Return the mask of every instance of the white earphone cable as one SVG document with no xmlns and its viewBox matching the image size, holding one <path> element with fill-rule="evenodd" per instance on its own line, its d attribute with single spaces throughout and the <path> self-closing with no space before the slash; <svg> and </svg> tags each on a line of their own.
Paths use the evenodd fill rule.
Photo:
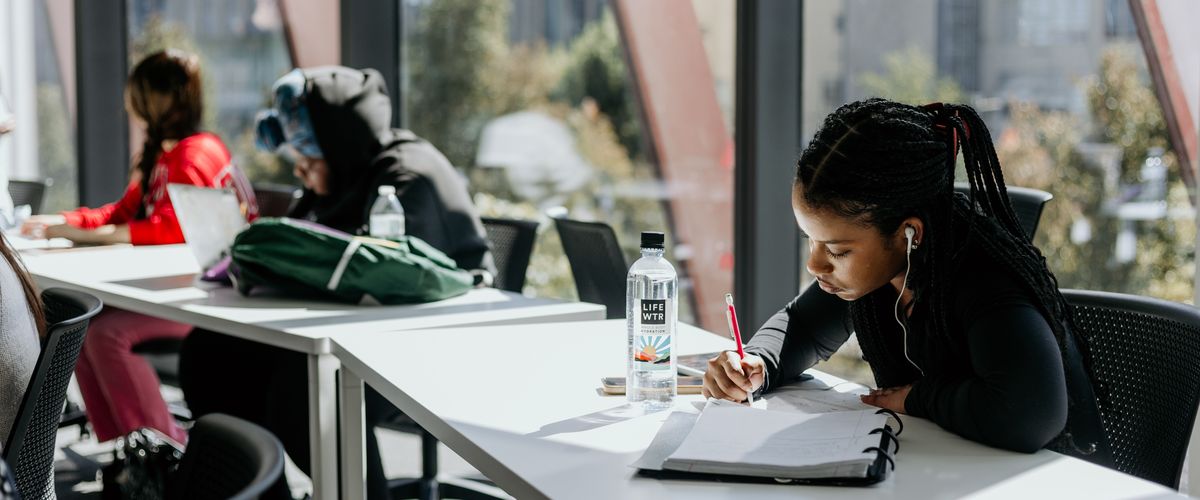
<svg viewBox="0 0 1200 500">
<path fill-rule="evenodd" d="M 893 309 L 895 318 L 902 329 L 903 335 L 903 353 L 908 362 L 913 366 L 924 376 L 924 371 L 910 358 L 908 353 L 907 330 L 905 323 L 901 320 L 900 313 L 900 304 L 903 294 L 907 287 L 907 282 L 911 266 L 911 260 L 912 240 L 911 236 L 907 238 L 906 259 L 906 268 L 902 286 Z"/>
</svg>

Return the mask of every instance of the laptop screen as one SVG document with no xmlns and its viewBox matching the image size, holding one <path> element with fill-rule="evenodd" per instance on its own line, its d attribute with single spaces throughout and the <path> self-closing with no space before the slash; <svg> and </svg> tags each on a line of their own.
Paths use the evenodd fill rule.
<svg viewBox="0 0 1200 500">
<path fill-rule="evenodd" d="M 167 185 L 167 190 L 186 241 L 201 268 L 205 270 L 218 262 L 231 246 L 235 237 L 246 225 L 237 197 L 231 189 L 204 188 L 191 185 L 171 183 Z"/>
</svg>

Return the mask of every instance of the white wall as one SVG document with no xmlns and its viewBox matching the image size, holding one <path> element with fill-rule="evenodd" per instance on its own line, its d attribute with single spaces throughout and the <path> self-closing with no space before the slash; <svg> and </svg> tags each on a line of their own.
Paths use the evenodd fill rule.
<svg viewBox="0 0 1200 500">
<path fill-rule="evenodd" d="M 0 0 L 0 90 L 15 117 L 17 129 L 0 139 L 0 172 L 15 178 L 35 178 L 38 172 L 36 88 L 36 76 L 34 58 L 34 14 L 35 2 L 30 0 Z M 2 189 L 2 197 L 7 198 L 7 189 Z"/>
</svg>

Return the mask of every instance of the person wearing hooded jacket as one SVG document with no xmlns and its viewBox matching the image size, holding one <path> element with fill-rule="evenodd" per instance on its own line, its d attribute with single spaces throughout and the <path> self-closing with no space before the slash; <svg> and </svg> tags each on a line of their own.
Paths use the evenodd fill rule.
<svg viewBox="0 0 1200 500">
<path fill-rule="evenodd" d="M 391 107 L 382 77 L 376 70 L 333 66 L 292 70 L 274 84 L 274 107 L 259 114 L 256 139 L 260 148 L 279 152 L 292 159 L 295 175 L 304 185 L 304 193 L 289 213 L 289 217 L 304 219 L 354 234 L 367 234 L 370 211 L 381 185 L 393 185 L 406 214 L 406 234 L 420 238 L 451 257 L 459 267 L 473 272 L 483 281 L 495 271 L 482 223 L 467 192 L 465 181 L 437 149 L 410 131 L 391 128 Z M 304 472 L 309 473 L 307 362 L 306 355 L 198 329 L 184 341 L 180 363 L 181 383 L 187 403 L 196 416 L 219 411 L 261 424 L 280 437 L 293 460 Z M 366 432 L 368 498 L 388 498 L 387 485 L 374 432 Z M 397 413 L 396 409 L 368 386 L 366 400 L 368 429 Z M 285 482 L 281 480 L 266 497 L 291 498 Z"/>
</svg>

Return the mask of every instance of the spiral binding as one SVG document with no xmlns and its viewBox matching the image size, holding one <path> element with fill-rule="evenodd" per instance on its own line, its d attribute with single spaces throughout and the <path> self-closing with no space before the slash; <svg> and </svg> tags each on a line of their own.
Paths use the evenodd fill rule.
<svg viewBox="0 0 1200 500">
<path fill-rule="evenodd" d="M 904 425 L 902 420 L 894 411 L 887 409 L 879 409 L 874 414 L 886 414 L 896 422 L 899 428 L 897 431 L 893 432 L 889 424 L 873 430 L 868 435 L 881 434 L 881 446 L 869 447 L 864 449 L 863 454 L 872 451 L 877 451 L 886 459 L 890 466 L 893 472 L 895 469 L 895 462 L 892 454 L 899 452 L 899 442 L 898 437 L 903 431 Z M 895 447 L 893 452 L 887 451 L 887 440 L 890 438 Z"/>
<path fill-rule="evenodd" d="M 892 433 L 890 427 L 886 426 L 882 428 L 877 428 L 868 433 L 870 434 L 868 435 L 881 434 L 885 437 L 882 444 L 886 447 L 886 443 L 887 437 L 891 439 L 895 446 L 893 452 L 894 453 L 898 453 L 900 447 L 898 439 L 896 435 Z"/>
<path fill-rule="evenodd" d="M 887 409 L 880 409 L 875 412 L 875 414 L 881 414 L 885 413 L 889 415 L 892 419 L 896 421 L 900 429 L 894 433 L 894 437 L 897 437 L 903 433 L 904 425 L 902 420 L 894 411 Z"/>
<path fill-rule="evenodd" d="M 868 447 L 861 452 L 866 453 L 872 451 L 878 451 L 888 461 L 891 466 L 891 470 L 894 471 L 895 467 L 895 463 L 893 458 L 890 453 L 883 449 L 879 447 Z"/>
</svg>

